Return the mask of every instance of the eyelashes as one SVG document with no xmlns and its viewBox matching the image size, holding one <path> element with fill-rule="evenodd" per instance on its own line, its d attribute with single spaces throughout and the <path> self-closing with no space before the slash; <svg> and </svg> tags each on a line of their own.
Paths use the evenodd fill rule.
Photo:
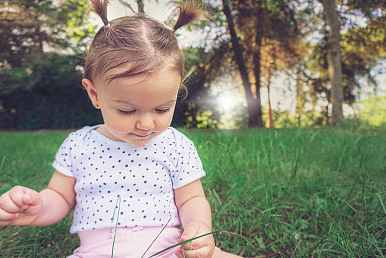
<svg viewBox="0 0 386 258">
<path fill-rule="evenodd" d="M 171 110 L 169 109 L 171 108 L 168 108 L 164 109 L 156 109 L 155 111 L 159 113 L 165 113 Z"/>
<path fill-rule="evenodd" d="M 122 110 L 118 109 L 118 112 L 122 114 L 127 115 L 133 114 L 138 110 Z M 166 113 L 170 111 L 170 108 L 167 108 L 163 109 L 155 109 L 156 113 L 160 113 L 161 114 Z"/>
<path fill-rule="evenodd" d="M 129 111 L 123 110 L 119 110 L 118 108 L 118 112 L 122 114 L 127 115 L 133 114 L 136 110 L 127 110 Z"/>
</svg>

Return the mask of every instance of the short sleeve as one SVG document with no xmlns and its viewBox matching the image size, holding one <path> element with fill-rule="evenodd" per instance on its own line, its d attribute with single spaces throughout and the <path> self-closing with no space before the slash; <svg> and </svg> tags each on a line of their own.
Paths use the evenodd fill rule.
<svg viewBox="0 0 386 258">
<path fill-rule="evenodd" d="M 55 159 L 52 165 L 54 169 L 55 169 L 59 172 L 67 176 L 74 177 L 73 167 L 73 163 L 74 151 L 76 147 L 76 138 L 77 134 L 72 132 L 62 144 L 56 154 Z"/>
<path fill-rule="evenodd" d="M 194 143 L 181 133 L 176 137 L 176 149 L 177 163 L 176 170 L 172 175 L 173 188 L 175 189 L 179 188 L 205 176 L 205 173 L 203 169 L 202 163 L 200 159 L 197 151 L 194 145 Z"/>
</svg>

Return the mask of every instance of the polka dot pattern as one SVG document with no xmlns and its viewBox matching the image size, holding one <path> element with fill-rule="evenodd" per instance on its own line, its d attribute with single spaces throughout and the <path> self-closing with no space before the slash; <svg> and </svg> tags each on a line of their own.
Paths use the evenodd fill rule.
<svg viewBox="0 0 386 258">
<path fill-rule="evenodd" d="M 179 225 L 178 211 L 174 201 L 173 189 L 181 187 L 203 177 L 205 173 L 193 142 L 172 127 L 168 129 L 145 145 L 141 147 L 136 147 L 127 143 L 113 141 L 94 130 L 97 126 L 92 127 L 86 127 L 69 135 L 57 152 L 53 167 L 58 171 L 68 176 L 76 178 L 75 190 L 77 203 L 75 209 L 73 222 L 70 232 L 75 233 L 80 231 L 111 227 L 115 227 L 115 223 L 112 219 L 119 195 L 121 199 L 121 205 L 118 226 L 123 227 L 150 226 L 163 226 L 171 218 L 169 225 Z"/>
</svg>

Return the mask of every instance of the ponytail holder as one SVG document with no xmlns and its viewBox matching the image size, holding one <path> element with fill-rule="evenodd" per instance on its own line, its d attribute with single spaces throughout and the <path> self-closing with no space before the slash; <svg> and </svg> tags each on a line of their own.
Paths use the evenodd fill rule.
<svg viewBox="0 0 386 258">
<path fill-rule="evenodd" d="M 104 28 L 106 29 L 110 27 L 110 23 L 109 23 L 105 25 Z"/>
<path fill-rule="evenodd" d="M 170 31 L 173 33 L 175 33 L 176 30 L 174 28 Z"/>
</svg>

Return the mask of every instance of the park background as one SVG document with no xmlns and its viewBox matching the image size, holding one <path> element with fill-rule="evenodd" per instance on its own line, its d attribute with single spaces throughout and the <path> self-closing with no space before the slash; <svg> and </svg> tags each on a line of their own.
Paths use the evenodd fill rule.
<svg viewBox="0 0 386 258">
<path fill-rule="evenodd" d="M 186 56 L 186 69 L 192 72 L 185 83 L 189 91 L 187 98 L 179 100 L 173 124 L 194 140 L 208 174 L 203 183 L 212 208 L 214 229 L 222 230 L 214 235 L 219 247 L 246 257 L 384 257 L 386 253 L 386 182 L 385 178 L 386 168 L 386 2 L 382 0 L 373 1 L 251 0 L 205 0 L 204 4 L 210 14 L 207 20 L 177 31 L 176 35 Z M 0 135 L 0 195 L 17 183 L 40 191 L 46 186 L 52 174 L 51 162 L 58 148 L 69 132 L 77 128 L 102 122 L 100 114 L 91 104 L 81 84 L 84 60 L 91 38 L 102 25 L 85 0 L 36 1 L 20 0 L 5 0 L 0 2 Z M 60 257 L 70 254 L 79 242 L 67 232 L 72 219 L 67 219 L 48 228 L 10 227 L 0 229 L 0 257 Z M 110 0 L 108 19 L 143 12 L 161 21 L 174 16 L 169 3 L 161 1 Z"/>
</svg>

